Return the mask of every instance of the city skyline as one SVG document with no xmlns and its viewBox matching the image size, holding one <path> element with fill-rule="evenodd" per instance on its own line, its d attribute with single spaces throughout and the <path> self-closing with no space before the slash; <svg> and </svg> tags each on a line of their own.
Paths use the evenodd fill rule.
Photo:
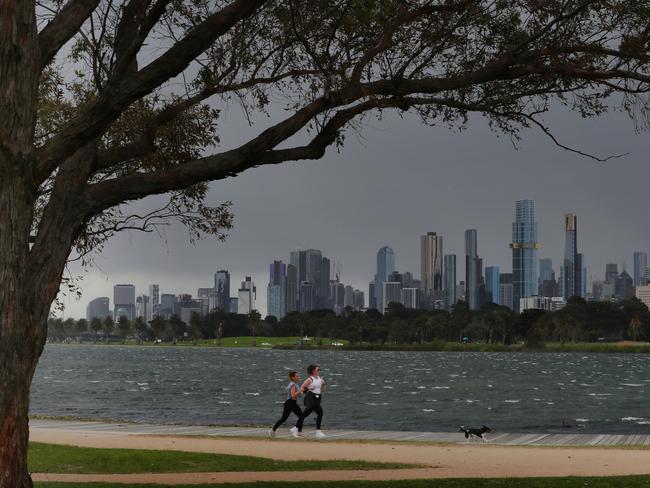
<svg viewBox="0 0 650 488">
<path fill-rule="evenodd" d="M 266 303 L 266 267 L 289 249 L 317 247 L 341 262 L 343 281 L 365 291 L 375 271 L 375 251 L 386 244 L 395 250 L 397 269 L 420 270 L 419 236 L 433 229 L 445 237 L 445 252 L 458 255 L 457 277 L 465 276 L 464 231 L 472 227 L 478 229 L 483 266 L 499 266 L 502 271 L 511 269 L 511 253 L 508 247 L 513 201 L 527 197 L 535 201 L 541 246 L 539 258 L 552 257 L 557 274 L 564 255 L 564 214 L 571 212 L 580 217 L 580 243 L 587 260 L 589 277 L 612 261 L 632 272 L 634 251 L 650 251 L 650 230 L 645 224 L 644 176 L 650 174 L 642 157 L 647 151 L 648 142 L 630 133 L 628 120 L 612 113 L 606 121 L 589 121 L 579 133 L 573 130 L 572 116 L 560 113 L 552 116 L 558 129 L 576 145 L 601 155 L 612 153 L 611 139 L 632 155 L 603 164 L 560 150 L 534 131 L 526 131 L 519 151 L 513 150 L 509 142 L 494 137 L 480 120 L 473 121 L 463 138 L 464 145 L 455 133 L 424 128 L 412 120 L 388 130 L 390 119 L 367 133 L 367 143 L 351 141 L 340 153 L 329 152 L 323 161 L 250 170 L 228 183 L 211 184 L 210 201 L 216 203 L 232 199 L 236 225 L 224 243 L 208 238 L 191 247 L 185 229 L 177 224 L 163 230 L 166 243 L 155 234 L 126 233 L 113 238 L 80 283 L 84 296 L 81 301 L 63 299 L 67 306 L 66 316 L 82 316 L 88 299 L 105 294 L 111 283 L 134 283 L 139 290 L 145 290 L 149 283 L 160 283 L 162 290 L 178 286 L 191 291 L 210 284 L 199 274 L 207 267 L 218 269 L 228 266 L 234 284 L 250 274 L 261 286 L 259 302 Z M 418 145 L 425 140 L 438 149 L 435 160 Z M 164 197 L 151 197 L 133 209 L 149 208 Z M 392 160 L 402 158 L 404 171 L 395 173 Z M 617 240 L 602 239 L 603 229 L 621 236 Z M 392 204 L 381 203 L 382 212 L 375 211 L 382 193 Z M 398 199 L 390 200 L 396 187 L 404 187 Z M 227 133 L 239 129 L 236 122 L 224 129 Z M 75 276 L 81 267 L 73 262 L 70 272 Z M 391 175 L 380 181 L 372 175 L 383 173 Z M 471 201 L 463 197 L 463 192 L 472 193 Z M 367 180 L 374 184 L 358 186 Z"/>
</svg>

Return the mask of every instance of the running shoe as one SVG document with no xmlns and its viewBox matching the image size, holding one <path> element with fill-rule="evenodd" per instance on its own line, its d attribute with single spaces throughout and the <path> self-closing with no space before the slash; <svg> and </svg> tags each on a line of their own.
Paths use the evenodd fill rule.
<svg viewBox="0 0 650 488">
<path fill-rule="evenodd" d="M 297 427 L 293 426 L 295 427 L 293 427 L 289 429 L 292 435 L 297 438 L 297 437 L 301 437 L 301 433 L 299 432 Z"/>
<path fill-rule="evenodd" d="M 320 429 L 316 431 L 316 438 L 325 438 L 327 437 Z"/>
</svg>

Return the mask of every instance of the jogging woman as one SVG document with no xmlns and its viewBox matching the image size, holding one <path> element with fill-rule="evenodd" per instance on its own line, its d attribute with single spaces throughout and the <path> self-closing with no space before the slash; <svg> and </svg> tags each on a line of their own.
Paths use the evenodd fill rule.
<svg viewBox="0 0 650 488">
<path fill-rule="evenodd" d="M 297 399 L 301 392 L 298 382 L 300 381 L 300 376 L 296 371 L 290 370 L 288 376 L 290 381 L 286 388 L 287 394 L 287 398 L 284 403 L 282 416 L 269 430 L 269 436 L 274 439 L 275 433 L 278 427 L 286 421 L 292 412 L 297 416 L 299 420 L 302 418 L 302 411 L 297 403 Z"/>
<path fill-rule="evenodd" d="M 304 419 L 309 416 L 313 411 L 317 413 L 316 425 L 317 429 L 316 434 L 317 439 L 326 437 L 321 428 L 321 424 L 323 416 L 323 411 L 321 407 L 321 397 L 325 387 L 325 381 L 320 375 L 320 366 L 311 364 L 307 369 L 308 377 L 301 387 L 301 392 L 305 393 L 305 409 L 302 415 L 299 419 L 295 427 L 289 429 L 294 437 L 299 437 L 302 431 Z"/>
</svg>

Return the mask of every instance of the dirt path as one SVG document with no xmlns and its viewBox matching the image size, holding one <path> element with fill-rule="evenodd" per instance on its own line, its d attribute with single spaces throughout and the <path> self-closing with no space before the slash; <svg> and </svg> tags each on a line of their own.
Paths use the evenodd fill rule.
<svg viewBox="0 0 650 488">
<path fill-rule="evenodd" d="M 176 450 L 258 456 L 281 460 L 337 460 L 341 459 L 424 464 L 427 468 L 402 470 L 287 472 L 251 472 L 114 475 L 70 475 L 34 474 L 34 481 L 76 481 L 80 482 L 101 481 L 125 483 L 152 482 L 172 484 L 269 481 L 342 480 L 383 480 L 464 477 L 610 476 L 640 474 L 650 474 L 650 450 L 616 449 L 508 447 L 475 444 L 463 445 L 420 445 L 393 443 L 352 443 L 276 440 L 254 440 L 215 438 L 191 438 L 62 431 L 54 429 L 37 429 L 29 435 L 32 441 L 74 445 L 86 447 Z"/>
</svg>

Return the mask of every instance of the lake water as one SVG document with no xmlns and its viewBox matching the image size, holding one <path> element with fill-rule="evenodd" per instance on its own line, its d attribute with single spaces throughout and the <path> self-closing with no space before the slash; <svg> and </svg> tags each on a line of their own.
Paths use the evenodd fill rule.
<svg viewBox="0 0 650 488">
<path fill-rule="evenodd" d="M 300 351 L 211 348 L 47 345 L 34 379 L 31 402 L 31 413 L 160 423 L 269 425 L 281 413 L 287 369 L 295 368 L 303 374 L 310 361 L 319 363 L 329 388 L 323 398 L 324 426 L 382 430 L 454 431 L 461 425 L 487 425 L 501 432 L 568 432 L 563 423 L 573 426 L 570 431 L 584 433 L 650 433 L 650 356 L 633 354 L 485 353 Z"/>
</svg>

